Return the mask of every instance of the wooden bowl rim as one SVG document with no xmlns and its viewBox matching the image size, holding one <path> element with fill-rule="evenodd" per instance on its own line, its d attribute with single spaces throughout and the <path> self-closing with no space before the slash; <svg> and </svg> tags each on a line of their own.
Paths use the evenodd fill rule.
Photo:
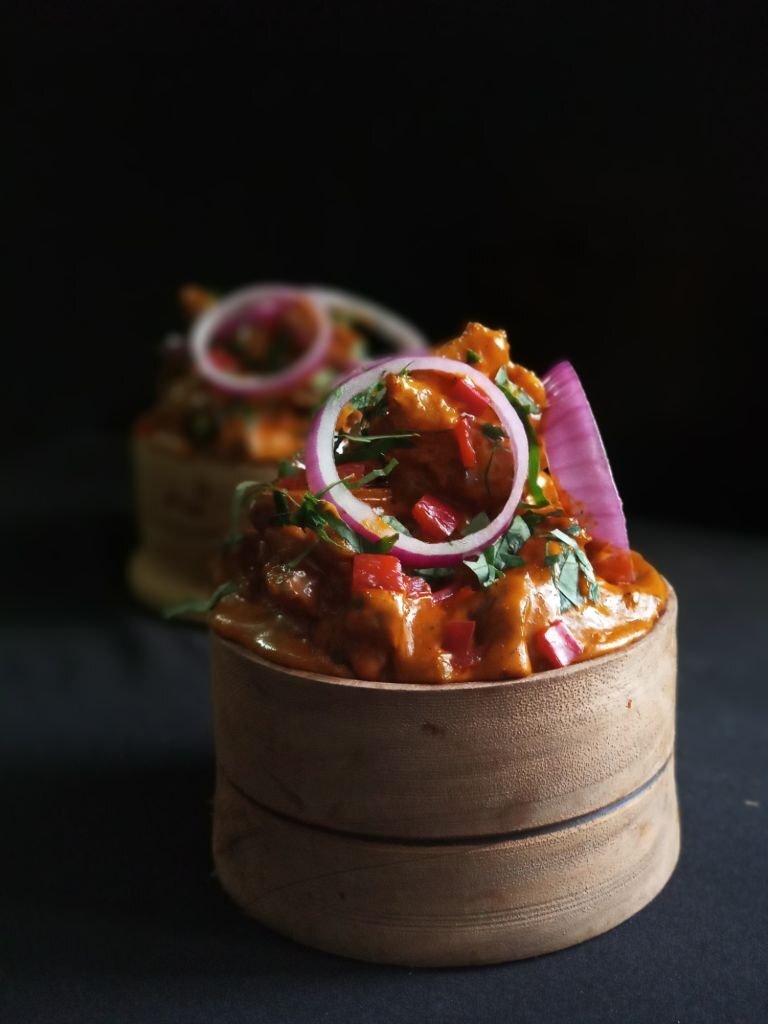
<svg viewBox="0 0 768 1024">
<path fill-rule="evenodd" d="M 312 672 L 291 668 L 262 657 L 239 644 L 224 638 L 211 629 L 211 641 L 220 644 L 242 658 L 252 661 L 258 666 L 313 684 L 357 690 L 375 690 L 425 693 L 504 689 L 534 684 L 539 688 L 549 683 L 558 684 L 569 677 L 582 673 L 592 667 L 604 666 L 622 658 L 630 651 L 637 651 L 651 642 L 660 625 L 672 614 L 676 614 L 678 605 L 675 591 L 665 577 L 668 593 L 668 598 L 664 610 L 648 632 L 639 639 L 601 656 L 572 664 L 568 666 L 536 673 L 524 677 L 504 680 L 470 680 L 462 682 L 438 683 L 411 683 L 365 680 Z"/>
</svg>

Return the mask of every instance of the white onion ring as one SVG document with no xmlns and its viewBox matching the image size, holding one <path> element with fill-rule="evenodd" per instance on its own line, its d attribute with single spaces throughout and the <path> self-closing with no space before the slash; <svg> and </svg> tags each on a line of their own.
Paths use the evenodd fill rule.
<svg viewBox="0 0 768 1024">
<path fill-rule="evenodd" d="M 325 308 L 305 289 L 282 284 L 263 284 L 234 292 L 203 313 L 193 324 L 189 344 L 192 358 L 200 375 L 219 388 L 230 393 L 255 397 L 267 397 L 288 392 L 299 386 L 323 364 L 331 344 L 333 326 Z M 240 322 L 247 322 L 259 305 L 272 305 L 276 301 L 299 302 L 309 307 L 316 321 L 316 332 L 309 347 L 297 360 L 281 372 L 273 374 L 239 374 L 226 371 L 215 365 L 210 358 L 210 348 L 222 327 Z"/>
<path fill-rule="evenodd" d="M 308 286 L 307 290 L 310 296 L 330 313 L 337 312 L 350 315 L 364 327 L 369 325 L 391 343 L 395 351 L 410 352 L 424 352 L 429 348 L 427 339 L 417 328 L 384 307 L 364 298 L 346 292 L 319 286 Z M 366 360 L 363 365 L 370 365 L 370 361 Z"/>
<path fill-rule="evenodd" d="M 307 480 L 310 488 L 317 493 L 339 482 L 339 474 L 334 459 L 334 440 L 339 413 L 353 396 L 365 390 L 386 374 L 399 372 L 406 368 L 410 371 L 431 371 L 469 379 L 488 398 L 490 406 L 496 413 L 509 439 L 514 460 L 514 472 L 509 495 L 501 511 L 485 528 L 460 539 L 436 543 L 425 542 L 412 537 L 400 536 L 391 549 L 404 565 L 423 567 L 444 567 L 453 565 L 480 552 L 496 541 L 506 530 L 514 517 L 526 483 L 528 467 L 528 443 L 522 421 L 500 389 L 479 371 L 459 361 L 435 356 L 424 355 L 411 357 L 400 356 L 389 359 L 350 377 L 333 392 L 312 422 L 306 449 Z M 369 540 L 378 540 L 392 531 L 369 506 L 360 500 L 345 486 L 339 484 L 326 493 L 323 498 L 334 505 L 342 518 L 355 532 Z M 386 530 L 378 532 L 366 523 L 380 524 Z"/>
</svg>

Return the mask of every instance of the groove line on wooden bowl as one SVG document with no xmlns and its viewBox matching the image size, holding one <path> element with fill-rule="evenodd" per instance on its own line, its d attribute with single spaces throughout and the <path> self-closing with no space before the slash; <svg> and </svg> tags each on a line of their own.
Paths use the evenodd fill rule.
<svg viewBox="0 0 768 1024">
<path fill-rule="evenodd" d="M 679 853 L 679 827 L 672 759 L 661 772 L 633 795 L 587 820 L 560 830 L 540 830 L 525 838 L 445 844 L 385 843 L 330 833 L 268 814 L 234 791 L 220 774 L 217 786 L 214 852 L 220 883 L 237 903 L 264 923 L 293 938 L 342 955 L 382 962 L 429 966 L 491 963 L 549 952 L 595 936 L 618 925 L 651 901 L 669 880 Z"/>
<path fill-rule="evenodd" d="M 387 835 L 359 833 L 303 821 L 261 803 L 244 790 L 224 772 L 220 772 L 228 785 L 242 798 L 266 814 L 290 824 L 344 838 L 372 843 L 395 844 L 406 846 L 426 846 L 477 845 L 479 836 L 438 837 L 432 838 L 391 836 Z M 600 808 L 561 821 L 529 828 L 481 836 L 483 844 L 506 843 L 525 840 L 540 835 L 546 835 L 592 822 L 618 809 L 639 797 L 654 784 L 668 767 L 673 756 L 671 752 L 663 765 L 646 782 L 630 793 Z"/>
</svg>

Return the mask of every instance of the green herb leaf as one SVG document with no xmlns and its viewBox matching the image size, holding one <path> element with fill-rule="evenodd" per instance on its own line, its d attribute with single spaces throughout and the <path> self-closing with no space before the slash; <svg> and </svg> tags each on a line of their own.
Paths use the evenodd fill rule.
<svg viewBox="0 0 768 1024">
<path fill-rule="evenodd" d="M 446 567 L 424 568 L 409 568 L 409 572 L 413 574 L 421 577 L 427 580 L 441 581 L 454 575 L 454 569 Z"/>
<path fill-rule="evenodd" d="M 404 524 L 399 521 L 396 517 L 386 514 L 379 516 L 384 522 L 399 534 L 405 536 L 412 536 L 412 534 Z"/>
<path fill-rule="evenodd" d="M 359 435 L 342 432 L 338 432 L 336 436 L 352 442 L 363 444 L 371 444 L 378 441 L 393 441 L 421 436 L 416 432 L 410 432 L 397 434 L 383 435 Z"/>
<path fill-rule="evenodd" d="M 276 488 L 273 492 L 273 501 L 276 512 L 276 519 L 280 525 L 288 525 L 290 520 L 290 513 L 289 496 L 287 492 Z"/>
<path fill-rule="evenodd" d="M 481 361 L 481 357 L 474 349 L 468 348 L 466 352 L 466 362 L 471 365 L 476 365 Z"/>
<path fill-rule="evenodd" d="M 507 437 L 506 433 L 500 426 L 489 423 L 484 423 L 480 425 L 482 433 L 491 440 L 498 441 Z"/>
<path fill-rule="evenodd" d="M 352 397 L 348 404 L 356 409 L 370 414 L 377 410 L 386 401 L 386 386 L 381 378 L 365 390 Z"/>
<path fill-rule="evenodd" d="M 482 552 L 473 560 L 465 560 L 464 564 L 473 572 L 483 587 L 488 587 L 497 580 L 503 577 L 505 569 L 519 568 L 526 563 L 518 553 L 531 534 L 527 525 L 522 517 L 517 515 L 504 535 Z"/>
<path fill-rule="evenodd" d="M 551 569 L 553 582 L 558 590 L 560 598 L 560 610 L 564 611 L 571 607 L 580 607 L 586 601 L 579 588 L 579 574 L 583 575 L 588 584 L 588 599 L 595 604 L 599 599 L 599 589 L 592 566 L 587 556 L 572 536 L 559 529 L 552 529 L 548 535 L 560 544 L 563 550 L 553 554 L 550 541 L 545 542 L 545 562 Z"/>
<path fill-rule="evenodd" d="M 560 612 L 572 607 L 579 607 L 584 603 L 584 599 L 579 589 L 579 564 L 572 549 L 568 549 L 553 567 L 553 581 L 560 595 Z"/>
<path fill-rule="evenodd" d="M 225 543 L 234 546 L 239 542 L 242 536 L 241 525 L 244 510 L 247 500 L 254 491 L 266 489 L 269 485 L 255 481 L 242 481 L 234 487 L 230 510 L 230 531 Z"/>
<path fill-rule="evenodd" d="M 195 599 L 179 603 L 163 611 L 163 618 L 169 619 L 184 615 L 209 613 L 225 597 L 237 591 L 240 585 L 237 581 L 228 581 L 217 588 L 207 599 Z"/>
<path fill-rule="evenodd" d="M 340 432 L 336 434 L 335 449 L 341 439 L 349 442 L 350 446 L 359 445 L 365 445 L 364 457 L 368 459 L 383 457 L 391 450 L 397 448 L 411 448 L 410 438 L 421 436 L 417 433 L 407 433 L 387 435 L 359 435 Z M 362 454 L 352 448 L 337 456 L 337 464 L 342 465 L 346 462 L 359 460 Z"/>
<path fill-rule="evenodd" d="M 541 409 L 535 401 L 519 386 L 510 381 L 506 368 L 502 366 L 494 378 L 494 382 L 503 392 L 509 401 L 523 417 L 541 414 Z"/>
<path fill-rule="evenodd" d="M 474 516 L 473 518 L 461 532 L 461 536 L 464 537 L 480 531 L 490 524 L 490 519 L 487 513 L 483 511 Z"/>
<path fill-rule="evenodd" d="M 482 552 L 473 560 L 464 560 L 464 564 L 472 571 L 480 583 L 485 589 L 497 580 L 503 577 L 503 572 L 496 569 L 492 559 L 488 557 L 488 552 L 492 552 L 492 548 Z"/>
<path fill-rule="evenodd" d="M 278 478 L 287 478 L 298 475 L 300 471 L 293 461 L 289 460 L 281 460 L 278 465 Z"/>
<path fill-rule="evenodd" d="M 515 516 L 511 525 L 505 535 L 505 539 L 510 549 L 515 553 L 531 538 L 531 531 L 528 525 L 521 516 Z"/>
<path fill-rule="evenodd" d="M 388 553 L 392 548 L 399 538 L 399 534 L 394 533 L 381 538 L 377 541 L 373 541 L 363 540 L 363 550 L 367 553 L 375 554 Z"/>
<path fill-rule="evenodd" d="M 395 468 L 399 464 L 397 459 L 392 458 L 385 467 L 375 469 L 366 474 L 358 481 L 346 483 L 346 486 L 350 489 L 359 489 L 364 487 L 376 479 L 388 476 Z"/>
<path fill-rule="evenodd" d="M 550 503 L 540 486 L 538 480 L 540 465 L 540 445 L 536 442 L 531 442 L 529 436 L 529 456 L 528 479 L 528 490 L 534 502 L 537 507 L 544 507 L 550 504 Z"/>
</svg>

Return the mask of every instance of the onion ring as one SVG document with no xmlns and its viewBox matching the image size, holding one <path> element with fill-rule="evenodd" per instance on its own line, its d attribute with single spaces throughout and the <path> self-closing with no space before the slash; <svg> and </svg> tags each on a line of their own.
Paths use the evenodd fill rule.
<svg viewBox="0 0 768 1024">
<path fill-rule="evenodd" d="M 325 308 L 304 289 L 282 284 L 263 284 L 235 292 L 205 311 L 193 324 L 189 341 L 191 355 L 197 370 L 206 380 L 226 392 L 251 397 L 267 397 L 286 393 L 296 388 L 322 366 L 331 344 L 333 327 Z M 277 317 L 284 307 L 295 302 L 308 307 L 316 322 L 316 329 L 310 345 L 300 357 L 283 371 L 272 374 L 240 374 L 231 372 L 215 364 L 210 357 L 212 345 L 223 328 L 230 330 L 251 322 L 258 322 L 259 310 L 263 311 L 263 319 L 270 321 Z"/>
<path fill-rule="evenodd" d="M 314 492 L 326 491 L 323 498 L 334 505 L 342 519 L 357 533 L 367 539 L 375 541 L 392 534 L 392 528 L 350 490 L 341 484 L 334 458 L 334 441 L 339 414 L 352 397 L 374 384 L 384 375 L 403 371 L 430 371 L 470 380 L 488 399 L 490 406 L 497 415 L 509 439 L 514 460 L 514 472 L 508 497 L 500 513 L 483 529 L 459 539 L 432 543 L 400 535 L 390 551 L 398 556 L 403 564 L 422 568 L 451 566 L 479 553 L 495 542 L 510 525 L 522 496 L 527 477 L 528 461 L 528 443 L 523 423 L 500 389 L 488 378 L 472 367 L 457 360 L 427 355 L 411 357 L 395 357 L 350 377 L 335 390 L 315 417 L 311 426 L 306 451 L 307 481 Z"/>
</svg>

